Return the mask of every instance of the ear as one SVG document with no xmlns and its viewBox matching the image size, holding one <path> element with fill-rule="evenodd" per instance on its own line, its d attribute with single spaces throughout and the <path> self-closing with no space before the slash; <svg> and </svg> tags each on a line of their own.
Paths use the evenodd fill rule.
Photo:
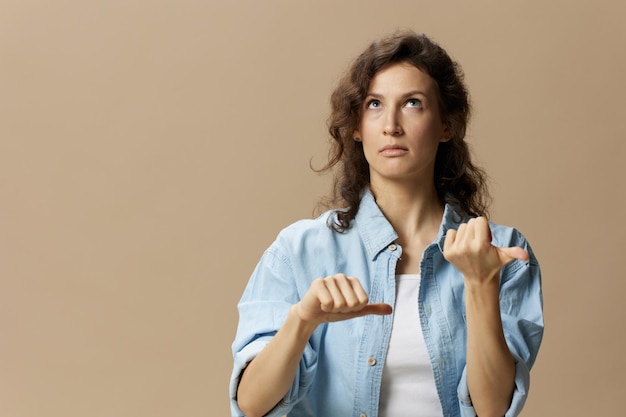
<svg viewBox="0 0 626 417">
<path fill-rule="evenodd" d="M 354 141 L 357 142 L 361 142 L 362 140 L 361 135 L 359 131 L 360 130 L 355 130 L 352 136 Z"/>
<path fill-rule="evenodd" d="M 451 140 L 452 138 L 452 132 L 448 124 L 444 124 L 444 128 L 441 135 L 440 142 L 447 142 Z"/>
</svg>

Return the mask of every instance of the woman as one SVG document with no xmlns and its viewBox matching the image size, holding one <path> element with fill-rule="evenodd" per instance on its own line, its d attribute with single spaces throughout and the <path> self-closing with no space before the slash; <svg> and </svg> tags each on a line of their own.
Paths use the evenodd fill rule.
<svg viewBox="0 0 626 417">
<path fill-rule="evenodd" d="M 334 140 L 327 169 L 339 166 L 335 189 L 335 208 L 316 219 L 299 221 L 282 231 L 260 260 L 239 303 L 240 321 L 233 348 L 235 364 L 231 384 L 231 405 L 233 416 L 420 416 L 516 416 L 522 409 L 529 386 L 529 370 L 535 360 L 543 332 L 542 303 L 539 266 L 525 238 L 516 230 L 486 221 L 486 189 L 482 171 L 472 164 L 464 138 L 470 109 L 461 71 L 444 50 L 424 35 L 400 33 L 373 43 L 358 57 L 333 94 L 329 131 Z"/>
</svg>

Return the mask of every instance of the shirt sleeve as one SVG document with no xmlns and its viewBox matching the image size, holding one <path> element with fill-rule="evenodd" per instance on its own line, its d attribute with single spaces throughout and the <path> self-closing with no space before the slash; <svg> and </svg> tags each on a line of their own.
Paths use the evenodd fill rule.
<svg viewBox="0 0 626 417">
<path fill-rule="evenodd" d="M 542 339 L 544 326 L 543 317 L 543 300 L 541 288 L 541 275 L 539 263 L 524 237 L 514 229 L 513 236 L 507 246 L 520 246 L 527 250 L 530 256 L 529 261 L 525 262 L 517 260 L 510 263 L 501 271 L 500 305 L 503 328 L 506 341 L 515 362 L 515 386 L 511 403 L 504 417 L 515 417 L 520 414 L 527 398 L 530 384 L 530 370 L 535 362 Z M 467 382 L 467 369 L 464 368 L 457 390 L 462 417 L 475 417 L 476 413 L 472 405 Z"/>
<path fill-rule="evenodd" d="M 236 395 L 240 377 L 243 370 L 269 342 L 283 324 L 291 306 L 300 300 L 299 293 L 288 257 L 284 255 L 276 243 L 264 254 L 252 275 L 238 306 L 239 314 L 239 323 L 235 340 L 232 346 L 234 365 L 230 383 L 231 416 L 245 416 L 238 407 Z M 309 343 L 306 347 L 290 389 L 285 396 L 267 416 L 282 416 L 288 413 L 295 404 L 306 395 L 312 384 L 317 366 L 317 353 Z"/>
</svg>

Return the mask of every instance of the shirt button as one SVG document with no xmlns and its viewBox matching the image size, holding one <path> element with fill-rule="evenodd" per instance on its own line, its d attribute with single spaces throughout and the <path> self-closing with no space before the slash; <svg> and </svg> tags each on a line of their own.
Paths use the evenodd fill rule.
<svg viewBox="0 0 626 417">
<path fill-rule="evenodd" d="M 375 358 L 371 357 L 369 357 L 367 361 L 368 365 L 372 366 L 376 365 L 377 362 Z"/>
<path fill-rule="evenodd" d="M 389 250 L 391 251 L 395 251 L 397 249 L 397 245 L 395 244 L 390 244 L 388 247 Z"/>
</svg>

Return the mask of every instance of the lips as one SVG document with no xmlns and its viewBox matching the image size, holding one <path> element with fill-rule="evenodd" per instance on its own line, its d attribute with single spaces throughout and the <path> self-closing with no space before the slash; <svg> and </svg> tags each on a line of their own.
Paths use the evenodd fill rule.
<svg viewBox="0 0 626 417">
<path fill-rule="evenodd" d="M 398 145 L 387 145 L 382 148 L 379 151 L 381 155 L 388 157 L 396 157 L 404 155 L 408 153 L 408 149 L 405 147 Z"/>
</svg>

